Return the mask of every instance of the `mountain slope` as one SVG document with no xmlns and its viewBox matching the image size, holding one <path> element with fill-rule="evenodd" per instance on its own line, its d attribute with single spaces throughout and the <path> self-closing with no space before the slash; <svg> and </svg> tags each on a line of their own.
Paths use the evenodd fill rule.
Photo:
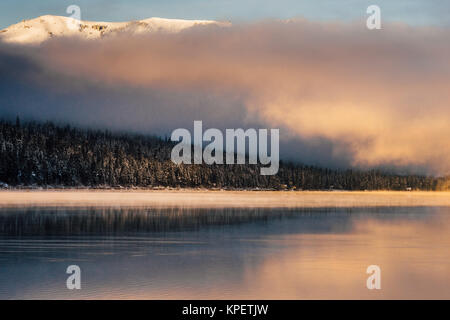
<svg viewBox="0 0 450 320">
<path fill-rule="evenodd" d="M 53 37 L 70 36 L 74 36 L 86 39 L 95 39 L 124 32 L 132 34 L 143 34 L 153 32 L 163 32 L 174 33 L 198 25 L 206 25 L 210 24 L 225 25 L 224 23 L 208 20 L 190 20 L 151 18 L 143 20 L 126 22 L 104 22 L 78 21 L 72 18 L 60 16 L 45 15 L 31 20 L 25 20 L 0 31 L 0 40 L 9 43 L 32 44 L 39 44 Z"/>
</svg>

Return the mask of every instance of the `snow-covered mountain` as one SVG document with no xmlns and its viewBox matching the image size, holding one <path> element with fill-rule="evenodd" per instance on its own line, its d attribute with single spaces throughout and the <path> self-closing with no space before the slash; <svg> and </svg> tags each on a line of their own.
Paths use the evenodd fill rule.
<svg viewBox="0 0 450 320">
<path fill-rule="evenodd" d="M 226 25 L 226 23 L 208 20 L 186 20 L 174 19 L 152 18 L 142 20 L 126 22 L 102 22 L 80 21 L 72 18 L 60 16 L 45 15 L 37 18 L 20 22 L 0 31 L 0 40 L 8 43 L 37 44 L 41 43 L 53 37 L 72 36 L 80 37 L 86 39 L 94 39 L 125 32 L 131 34 L 142 34 L 152 32 L 167 32 L 171 33 L 176 32 L 198 25 L 214 24 L 221 25 Z"/>
</svg>

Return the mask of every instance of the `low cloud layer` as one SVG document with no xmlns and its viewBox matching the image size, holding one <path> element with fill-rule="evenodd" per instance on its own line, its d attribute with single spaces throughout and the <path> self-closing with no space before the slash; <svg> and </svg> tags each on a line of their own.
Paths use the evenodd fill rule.
<svg viewBox="0 0 450 320">
<path fill-rule="evenodd" d="M 70 121 L 77 124 L 149 133 L 166 134 L 179 127 L 191 128 L 194 120 L 202 120 L 205 127 L 230 128 L 241 127 L 280 128 L 282 156 L 308 163 L 334 167 L 392 168 L 437 174 L 450 174 L 450 62 L 450 30 L 443 28 L 409 27 L 398 25 L 384 25 L 382 30 L 367 31 L 364 24 L 346 24 L 316 23 L 305 21 L 277 22 L 272 21 L 248 25 L 196 27 L 176 34 L 154 34 L 136 37 L 122 35 L 91 42 L 65 38 L 53 39 L 37 47 L 12 47 L 0 44 L 0 91 L 1 115 L 46 120 Z"/>
</svg>

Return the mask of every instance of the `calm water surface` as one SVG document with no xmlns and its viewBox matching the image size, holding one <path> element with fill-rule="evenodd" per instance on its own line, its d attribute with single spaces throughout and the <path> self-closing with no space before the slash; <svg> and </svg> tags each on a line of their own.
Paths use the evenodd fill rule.
<svg viewBox="0 0 450 320">
<path fill-rule="evenodd" d="M 450 208 L 418 207 L 414 208 L 282 209 L 216 209 L 90 208 L 0 208 L 0 299 L 88 299 L 92 298 L 187 299 L 352 299 L 427 298 L 450 299 Z M 82 273 L 82 290 L 68 290 L 66 286 L 66 267 L 73 264 L 80 266 Z M 373 264 L 381 267 L 381 290 L 367 290 L 366 285 L 366 268 Z"/>
</svg>

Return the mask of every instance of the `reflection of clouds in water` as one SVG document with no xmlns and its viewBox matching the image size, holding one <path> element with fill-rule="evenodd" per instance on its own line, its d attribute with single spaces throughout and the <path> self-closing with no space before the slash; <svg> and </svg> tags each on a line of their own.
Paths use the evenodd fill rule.
<svg viewBox="0 0 450 320">
<path fill-rule="evenodd" d="M 21 215 L 28 218 L 22 224 L 32 223 L 81 231 L 90 231 L 76 236 L 41 235 L 3 236 L 0 242 L 0 258 L 2 262 L 0 297 L 89 298 L 212 299 L 217 298 L 239 299 L 364 298 L 449 298 L 449 278 L 450 258 L 446 251 L 450 245 L 450 218 L 448 208 L 376 208 L 277 210 L 249 210 L 233 211 L 221 210 L 173 209 L 155 210 L 130 208 L 124 211 L 121 219 L 119 209 L 106 208 L 75 213 L 80 209 L 34 209 L 27 212 L 3 208 L 0 217 L 11 221 Z M 61 284 L 65 284 L 65 267 L 74 262 L 82 268 L 85 285 L 81 291 L 69 294 Z M 367 277 L 365 270 L 370 263 L 380 265 L 382 272 L 382 290 L 378 292 L 368 291 L 365 285 Z M 143 225 L 147 220 L 152 229 L 160 224 L 163 232 L 149 231 Z M 77 214 L 84 218 L 76 220 L 77 229 L 69 218 Z M 217 220 L 205 220 L 200 216 L 217 214 Z M 177 220 L 180 224 L 177 228 L 168 230 Z M 137 227 L 143 232 L 128 234 Z M 183 232 L 179 226 L 190 226 Z M 107 234 L 113 230 L 117 234 Z"/>
<path fill-rule="evenodd" d="M 443 214 L 426 220 L 406 219 L 397 219 L 389 221 L 370 218 L 357 220 L 353 234 L 333 234 L 297 235 L 281 237 L 278 241 L 283 241 L 287 249 L 273 257 L 268 257 L 261 265 L 254 269 L 250 268 L 246 270 L 246 283 L 258 283 L 257 287 L 246 293 L 248 298 L 256 292 L 267 292 L 266 299 L 289 299 L 293 297 L 311 299 L 403 299 L 415 299 L 450 298 L 450 256 L 448 249 L 450 245 L 450 219 L 444 215 L 449 212 Z M 370 264 L 380 265 L 382 275 L 382 291 L 370 291 L 364 286 L 368 275 L 364 272 Z"/>
</svg>

